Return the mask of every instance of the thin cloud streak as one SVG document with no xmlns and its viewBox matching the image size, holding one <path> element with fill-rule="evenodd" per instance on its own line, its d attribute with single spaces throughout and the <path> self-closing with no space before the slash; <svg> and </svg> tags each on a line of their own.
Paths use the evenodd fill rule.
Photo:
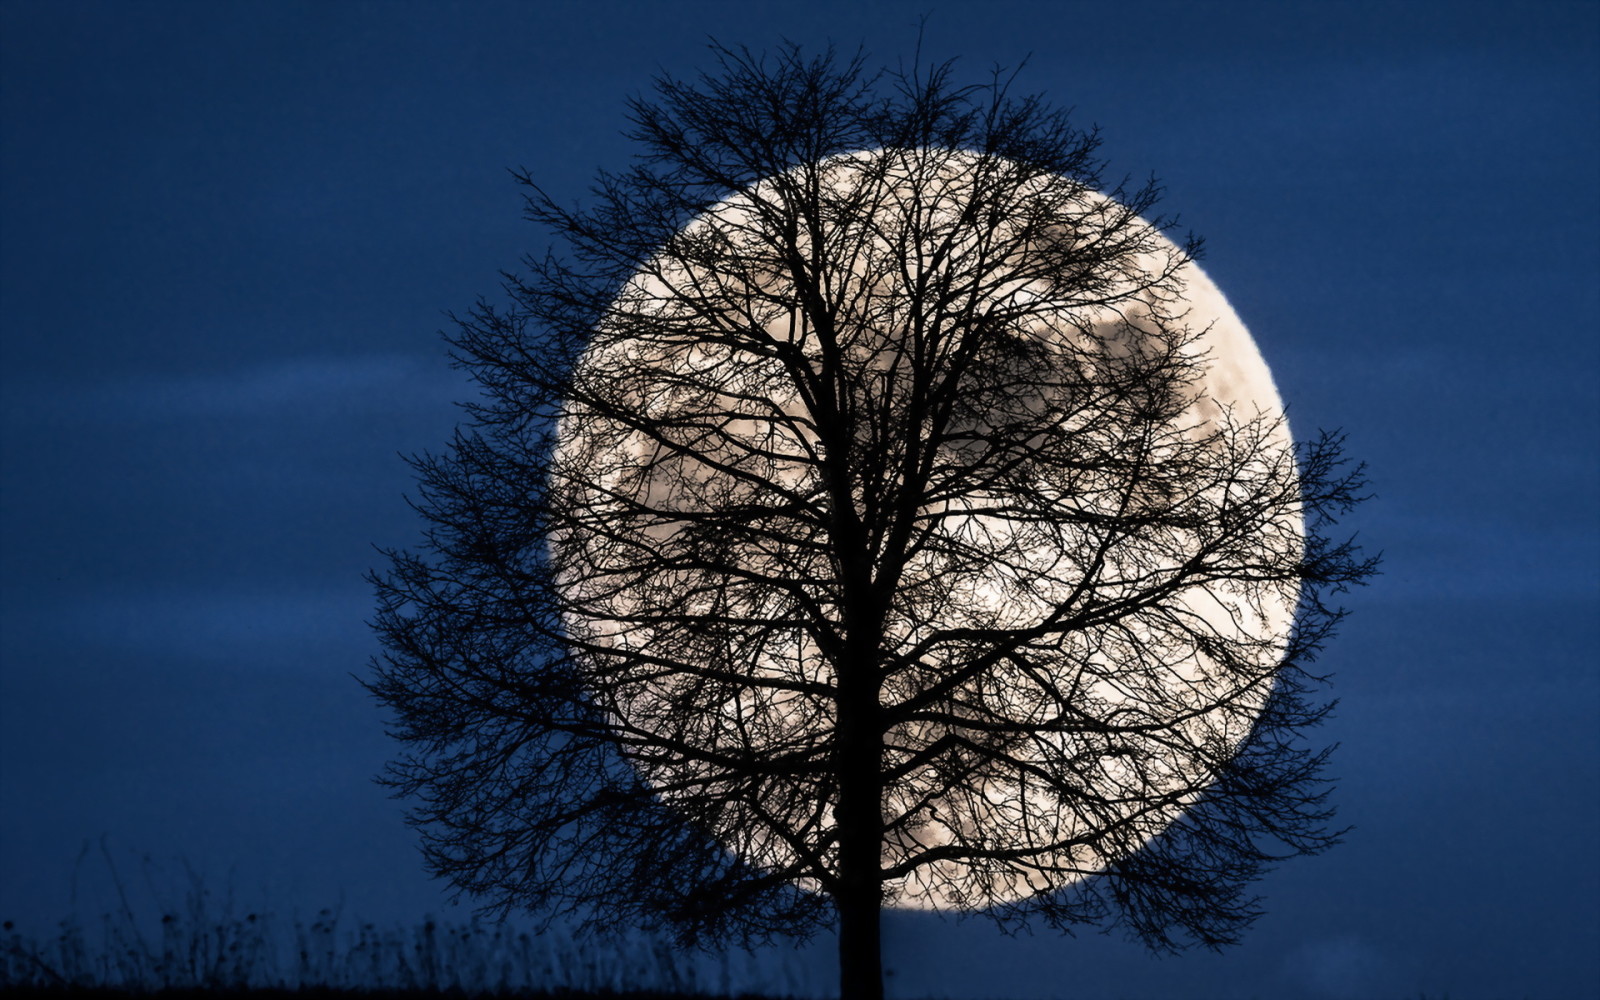
<svg viewBox="0 0 1600 1000">
<path fill-rule="evenodd" d="M 45 380 L 6 387 L 5 420 L 16 426 L 65 420 L 99 423 L 196 418 L 296 418 L 335 410 L 345 416 L 389 412 L 399 408 L 441 407 L 464 396 L 464 381 L 436 358 L 377 355 L 339 358 L 287 358 L 220 372 L 185 372 L 135 375 L 91 380 Z"/>
</svg>

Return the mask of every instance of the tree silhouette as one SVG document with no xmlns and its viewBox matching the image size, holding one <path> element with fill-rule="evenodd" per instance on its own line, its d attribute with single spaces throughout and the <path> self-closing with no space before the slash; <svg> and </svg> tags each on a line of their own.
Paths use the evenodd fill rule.
<svg viewBox="0 0 1600 1000">
<path fill-rule="evenodd" d="M 457 326 L 454 355 L 484 391 L 448 452 L 414 459 L 430 531 L 421 553 L 391 552 L 376 623 L 387 649 L 370 682 L 410 747 L 387 778 L 413 801 L 431 869 L 494 907 L 569 908 L 601 926 L 620 917 L 672 925 L 685 941 L 763 939 L 838 923 L 843 995 L 881 997 L 878 925 L 883 905 L 984 911 L 1000 923 L 1119 924 L 1157 950 L 1230 943 L 1260 910 L 1244 887 L 1272 860 L 1333 845 L 1321 751 L 1299 742 L 1326 710 L 1305 667 L 1343 614 L 1322 598 L 1368 576 L 1374 563 L 1322 533 L 1363 488 L 1332 435 L 1295 448 L 1255 349 L 1194 305 L 1221 298 L 1192 264 L 1197 242 L 1171 243 L 1153 184 L 1102 193 L 1096 138 L 997 75 L 986 85 L 955 86 L 948 66 L 871 77 L 861 62 L 785 49 L 771 59 L 717 47 L 718 73 L 690 82 L 664 78 L 629 110 L 641 157 L 627 173 L 601 175 L 589 210 L 567 210 L 529 184 L 528 215 L 566 240 L 566 254 L 525 261 L 528 277 L 508 277 L 509 307 L 481 304 Z"/>
</svg>

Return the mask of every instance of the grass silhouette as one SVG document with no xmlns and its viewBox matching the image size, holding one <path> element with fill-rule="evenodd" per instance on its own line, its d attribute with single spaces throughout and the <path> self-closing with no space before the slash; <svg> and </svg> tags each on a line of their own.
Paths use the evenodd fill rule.
<svg viewBox="0 0 1600 1000">
<path fill-rule="evenodd" d="M 374 997 L 429 995 L 553 997 L 609 997 L 660 1000 L 713 996 L 757 997 L 736 985 L 762 981 L 766 997 L 803 993 L 794 963 L 770 962 L 760 971 L 747 953 L 693 954 L 641 933 L 613 940 L 576 939 L 557 930 L 541 935 L 511 924 L 471 919 L 459 923 L 430 919 L 411 927 L 390 928 L 346 919 L 339 908 L 322 909 L 309 919 L 240 907 L 231 891 L 217 895 L 189 865 L 183 865 L 186 884 L 178 898 L 136 908 L 105 844 L 100 850 L 115 890 L 115 902 L 91 924 L 75 916 L 60 921 L 49 935 L 30 934 L 7 919 L 0 930 L 0 986 L 9 998 L 29 994 L 108 996 L 158 992 L 170 997 L 245 991 L 258 998 L 282 994 Z M 163 876 L 147 856 L 142 862 L 147 885 Z"/>
</svg>

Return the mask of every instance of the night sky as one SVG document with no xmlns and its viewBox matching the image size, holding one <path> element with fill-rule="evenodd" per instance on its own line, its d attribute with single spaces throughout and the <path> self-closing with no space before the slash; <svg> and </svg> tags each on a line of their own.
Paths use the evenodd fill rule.
<svg viewBox="0 0 1600 1000">
<path fill-rule="evenodd" d="M 1291 862 L 1258 885 L 1269 911 L 1238 949 L 1158 960 L 1113 937 L 1003 939 L 983 921 L 893 916 L 886 926 L 891 996 L 1576 998 L 1600 993 L 1600 96 L 1600 3 L 616 3 L 5 3 L 0 6 L 0 332 L 3 336 L 3 670 L 0 674 L 0 916 L 43 927 L 68 913 L 74 860 L 85 841 L 176 859 L 282 911 L 330 905 L 386 922 L 445 912 L 395 803 L 371 780 L 393 751 L 379 710 L 355 681 L 375 649 L 364 572 L 419 536 L 403 454 L 442 446 L 472 389 L 447 363 L 438 332 L 544 239 L 524 221 L 508 168 L 524 167 L 560 200 L 580 200 L 596 169 L 627 165 L 622 102 L 662 70 L 685 75 L 710 64 L 705 42 L 863 46 L 879 65 L 910 57 L 926 11 L 925 54 L 957 58 L 969 79 L 1032 55 L 1019 83 L 1103 127 L 1110 175 L 1160 176 L 1167 208 L 1208 241 L 1205 264 L 1251 329 L 1276 376 L 1298 434 L 1341 427 L 1379 495 L 1347 523 L 1386 563 L 1323 660 L 1341 705 L 1319 736 L 1342 745 L 1332 767 L 1349 842 L 1322 857 Z"/>
</svg>

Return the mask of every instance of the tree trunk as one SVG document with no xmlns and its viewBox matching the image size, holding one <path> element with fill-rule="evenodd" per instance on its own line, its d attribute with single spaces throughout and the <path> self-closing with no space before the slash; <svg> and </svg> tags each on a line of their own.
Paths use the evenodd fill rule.
<svg viewBox="0 0 1600 1000">
<path fill-rule="evenodd" d="M 880 922 L 881 904 L 881 810 L 877 768 L 861 767 L 857 773 L 842 773 L 839 812 L 840 847 L 839 862 L 840 886 L 835 902 L 839 915 L 839 953 L 840 995 L 843 1000 L 883 1000 Z"/>
<path fill-rule="evenodd" d="M 835 901 L 839 911 L 839 963 L 841 1000 L 883 1000 L 883 988 L 880 927 L 880 901 L 874 891 L 871 898 L 849 900 L 842 895 Z"/>
<path fill-rule="evenodd" d="M 880 730 L 876 643 L 865 643 L 841 667 L 839 682 L 836 756 L 839 796 L 836 815 L 839 837 L 839 887 L 834 901 L 839 915 L 840 993 L 842 1000 L 883 1000 L 880 924 L 882 828 L 882 734 Z"/>
<path fill-rule="evenodd" d="M 831 479 L 835 535 L 839 549 L 845 647 L 836 665 L 836 712 L 833 768 L 837 780 L 838 886 L 834 900 L 839 916 L 840 1000 L 883 1000 L 880 922 L 883 819 L 882 786 L 883 741 L 879 662 L 886 606 L 873 582 L 876 559 L 856 509 L 852 483 L 858 478 L 837 458 Z M 832 436 L 845 443 L 829 451 L 830 456 L 848 456 L 853 433 L 839 432 Z"/>
</svg>

